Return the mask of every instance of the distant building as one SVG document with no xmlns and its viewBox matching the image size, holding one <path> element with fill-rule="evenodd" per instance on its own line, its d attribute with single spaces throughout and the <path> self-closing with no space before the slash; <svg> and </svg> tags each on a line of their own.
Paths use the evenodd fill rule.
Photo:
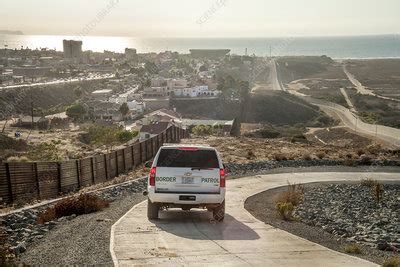
<svg viewBox="0 0 400 267">
<path fill-rule="evenodd" d="M 168 129 L 172 124 L 169 122 L 158 122 L 151 124 L 142 126 L 139 133 L 139 141 L 141 141 L 152 138 L 153 137 L 160 134 L 164 131 Z"/>
<path fill-rule="evenodd" d="M 176 89 L 173 91 L 175 96 L 180 97 L 188 97 L 192 98 L 199 97 L 215 97 L 221 94 L 222 92 L 218 90 L 210 90 L 207 85 L 203 85 L 201 86 L 197 86 L 190 88 Z"/>
<path fill-rule="evenodd" d="M 82 41 L 68 40 L 63 40 L 63 46 L 64 58 L 72 59 L 73 58 L 81 58 L 82 54 Z"/>
<path fill-rule="evenodd" d="M 137 53 L 136 49 L 130 48 L 126 48 L 125 51 L 125 55 L 126 59 L 132 60 L 136 60 L 137 58 Z"/>
</svg>

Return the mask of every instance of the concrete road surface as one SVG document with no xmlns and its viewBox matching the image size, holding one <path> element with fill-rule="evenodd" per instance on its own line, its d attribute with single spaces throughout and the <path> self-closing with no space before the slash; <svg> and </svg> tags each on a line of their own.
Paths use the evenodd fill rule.
<svg viewBox="0 0 400 267">
<path fill-rule="evenodd" d="M 248 266 L 377 266 L 370 262 L 334 251 L 271 226 L 256 219 L 244 209 L 244 202 L 248 197 L 264 190 L 285 185 L 287 181 L 301 183 L 324 181 L 357 180 L 366 177 L 387 180 L 400 180 L 400 175 L 395 173 L 291 173 L 287 174 L 275 174 L 250 177 L 227 181 L 226 216 L 224 223 L 214 223 L 211 219 L 211 213 L 199 210 L 188 212 L 184 212 L 180 210 L 172 210 L 160 213 L 160 219 L 156 221 L 148 221 L 146 214 L 147 202 L 143 202 L 134 207 L 113 226 L 111 232 L 110 250 L 116 266 L 147 265 L 181 265 Z"/>
</svg>

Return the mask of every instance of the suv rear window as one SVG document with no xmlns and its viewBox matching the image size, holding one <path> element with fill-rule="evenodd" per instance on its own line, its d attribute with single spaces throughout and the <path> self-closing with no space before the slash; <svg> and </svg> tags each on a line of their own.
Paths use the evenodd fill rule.
<svg viewBox="0 0 400 267">
<path fill-rule="evenodd" d="M 172 167 L 195 168 L 219 168 L 219 164 L 217 156 L 215 150 L 191 150 L 169 149 L 162 149 L 160 152 L 157 163 L 157 167 Z"/>
</svg>

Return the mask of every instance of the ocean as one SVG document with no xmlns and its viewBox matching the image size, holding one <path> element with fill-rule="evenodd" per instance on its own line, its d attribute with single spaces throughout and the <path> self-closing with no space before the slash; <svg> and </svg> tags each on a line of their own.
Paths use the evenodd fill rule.
<svg viewBox="0 0 400 267">
<path fill-rule="evenodd" d="M 97 52 L 102 52 L 105 50 L 119 52 L 124 52 L 125 48 L 136 48 L 138 53 L 171 51 L 175 51 L 181 53 L 189 53 L 189 49 L 204 49 L 208 48 L 217 49 L 231 49 L 232 54 L 244 55 L 244 54 L 261 56 L 270 55 L 275 56 L 326 55 L 336 59 L 361 58 L 400 58 L 400 35 L 380 35 L 376 36 L 357 36 L 335 37 L 298 37 L 276 38 L 147 38 L 113 37 L 87 36 L 82 38 L 83 44 L 83 50 L 91 50 Z M 62 51 L 62 39 L 74 39 L 70 36 L 26 35 L 0 35 L 0 48 L 8 47 L 13 49 L 22 47 L 34 49 L 47 48 Z"/>
</svg>

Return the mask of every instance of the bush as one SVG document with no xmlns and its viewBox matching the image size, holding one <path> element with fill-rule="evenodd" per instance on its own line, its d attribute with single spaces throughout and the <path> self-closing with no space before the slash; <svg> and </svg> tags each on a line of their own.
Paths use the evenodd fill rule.
<svg viewBox="0 0 400 267">
<path fill-rule="evenodd" d="M 75 104 L 67 108 L 66 113 L 66 115 L 74 120 L 78 120 L 83 119 L 87 112 L 86 108 L 82 105 L 80 104 Z"/>
<path fill-rule="evenodd" d="M 280 161 L 287 160 L 287 158 L 285 154 L 281 153 L 275 153 L 274 155 L 273 153 L 273 157 L 276 161 Z"/>
<path fill-rule="evenodd" d="M 294 206 L 292 203 L 284 202 L 278 202 L 276 206 L 279 214 L 280 214 L 281 218 L 288 221 L 292 221 L 293 220 L 293 216 Z"/>
<path fill-rule="evenodd" d="M 252 150 L 248 150 L 247 153 L 246 158 L 250 160 L 256 158 L 256 157 L 253 151 Z"/>
<path fill-rule="evenodd" d="M 39 224 L 43 224 L 46 222 L 54 220 L 65 216 L 69 216 L 74 214 L 79 215 L 91 213 L 98 211 L 100 211 L 109 206 L 109 202 L 94 195 L 86 194 L 82 194 L 75 197 L 69 197 L 59 201 L 54 206 L 49 208 L 44 212 L 38 215 L 37 222 Z"/>
<path fill-rule="evenodd" d="M 214 133 L 213 128 L 212 126 L 206 125 L 198 125 L 194 127 L 193 127 L 191 132 L 196 135 L 201 136 L 208 135 L 212 135 Z"/>
<path fill-rule="evenodd" d="M 277 202 L 286 203 L 290 203 L 294 206 L 296 206 L 300 203 L 303 198 L 304 192 L 304 188 L 300 185 L 293 183 L 294 184 L 288 183 L 287 190 L 288 191 L 283 192 L 278 195 L 276 203 Z"/>
<path fill-rule="evenodd" d="M 348 245 L 344 247 L 344 251 L 349 254 L 359 254 L 363 253 L 361 251 L 361 247 L 357 244 L 352 244 Z"/>
<path fill-rule="evenodd" d="M 381 265 L 384 267 L 400 267 L 400 257 L 391 257 L 386 259 L 385 259 L 384 263 Z"/>
<path fill-rule="evenodd" d="M 50 142 L 50 143 L 45 142 L 36 145 L 30 146 L 28 151 L 27 156 L 30 160 L 37 161 L 59 161 L 62 159 L 62 155 L 56 144 Z"/>
<path fill-rule="evenodd" d="M 384 191 L 383 185 L 377 182 L 377 183 L 374 184 L 372 188 L 373 194 L 374 197 L 377 202 L 380 202 L 382 200 Z"/>
<path fill-rule="evenodd" d="M 137 136 L 138 134 L 138 132 L 137 131 L 133 132 L 134 131 L 121 130 L 123 131 L 118 132 L 117 136 L 119 141 L 122 143 L 125 143 L 131 140 Z"/>
<path fill-rule="evenodd" d="M 303 157 L 304 160 L 311 160 L 312 159 L 310 154 L 304 154 Z"/>
<path fill-rule="evenodd" d="M 361 179 L 361 182 L 360 182 L 362 186 L 366 186 L 372 188 L 375 184 L 379 183 L 375 180 L 370 178 L 365 178 Z"/>
<path fill-rule="evenodd" d="M 323 159 L 326 155 L 327 154 L 323 151 L 320 151 L 316 153 L 316 155 L 319 159 Z"/>
<path fill-rule="evenodd" d="M 15 264 L 15 256 L 12 252 L 8 243 L 8 237 L 6 231 L 5 232 L 4 228 L 0 228 L 0 266 L 17 266 L 19 265 Z"/>
</svg>

